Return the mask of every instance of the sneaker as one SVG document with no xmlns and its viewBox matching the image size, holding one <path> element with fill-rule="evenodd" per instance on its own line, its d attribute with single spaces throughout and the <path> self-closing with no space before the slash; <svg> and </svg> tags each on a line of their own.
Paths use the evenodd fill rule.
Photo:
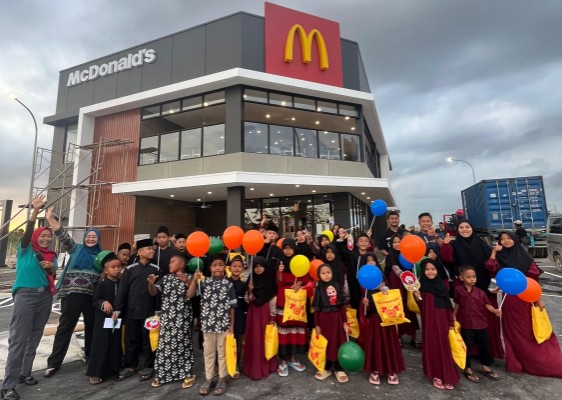
<svg viewBox="0 0 562 400">
<path fill-rule="evenodd" d="M 20 398 L 15 389 L 2 389 L 0 393 L 2 399 L 9 400 L 19 400 Z"/>
</svg>

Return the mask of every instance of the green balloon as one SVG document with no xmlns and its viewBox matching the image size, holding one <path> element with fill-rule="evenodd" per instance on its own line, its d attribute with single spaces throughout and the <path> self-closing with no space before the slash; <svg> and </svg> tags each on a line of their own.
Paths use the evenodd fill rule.
<svg viewBox="0 0 562 400">
<path fill-rule="evenodd" d="M 425 259 L 430 258 L 426 256 L 424 256 L 421 260 L 416 263 L 415 264 L 415 272 L 418 279 L 422 276 L 421 266 L 421 262 Z"/>
<path fill-rule="evenodd" d="M 193 273 L 199 269 L 200 270 L 204 269 L 203 268 L 203 260 L 199 259 L 201 258 L 193 257 L 195 258 L 191 258 L 188 263 L 188 267 L 189 271 Z"/>
<path fill-rule="evenodd" d="M 349 341 L 342 344 L 338 351 L 338 360 L 341 366 L 346 370 L 352 372 L 358 372 L 362 370 L 364 365 L 365 360 L 365 356 L 363 351 L 359 345 L 354 342 Z"/>
<path fill-rule="evenodd" d="M 214 254 L 222 252 L 224 249 L 224 245 L 221 239 L 219 238 L 213 238 L 211 239 L 210 240 L 210 247 L 208 253 L 210 254 Z"/>
</svg>

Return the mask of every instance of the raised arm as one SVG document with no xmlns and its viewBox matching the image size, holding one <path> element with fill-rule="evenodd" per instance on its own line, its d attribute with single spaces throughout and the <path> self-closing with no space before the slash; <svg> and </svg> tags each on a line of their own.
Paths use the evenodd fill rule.
<svg viewBox="0 0 562 400">
<path fill-rule="evenodd" d="M 46 218 L 49 224 L 52 228 L 55 235 L 59 240 L 61 244 L 63 250 L 67 252 L 72 253 L 74 250 L 76 243 L 72 238 L 60 224 L 57 220 L 53 212 L 52 206 L 46 210 Z"/>
<path fill-rule="evenodd" d="M 34 230 L 37 217 L 44 203 L 45 195 L 40 195 L 32 200 L 31 206 L 33 210 L 30 216 L 24 235 L 23 235 L 20 243 L 22 249 L 26 248 L 30 244 L 32 235 Z"/>
</svg>

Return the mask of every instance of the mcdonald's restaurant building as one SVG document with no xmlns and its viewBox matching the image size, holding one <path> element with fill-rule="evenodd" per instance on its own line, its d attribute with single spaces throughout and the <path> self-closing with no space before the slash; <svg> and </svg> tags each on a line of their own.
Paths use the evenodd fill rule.
<svg viewBox="0 0 562 400">
<path fill-rule="evenodd" d="M 49 199 L 75 184 L 71 196 L 61 196 L 59 209 L 64 225 L 77 228 L 92 225 L 105 228 L 104 245 L 108 248 L 115 243 L 132 240 L 134 234 L 155 232 L 158 225 L 167 225 L 172 232 L 189 232 L 200 226 L 210 235 L 220 235 L 226 226 L 237 225 L 250 229 L 258 225 L 264 214 L 277 223 L 282 234 L 288 236 L 303 227 L 316 234 L 334 223 L 364 231 L 370 224 L 370 201 L 384 199 L 388 206 L 396 206 L 389 184 L 390 160 L 357 42 L 340 37 L 339 23 L 265 2 L 265 17 L 240 12 L 63 70 L 60 74 L 55 115 L 44 118 L 45 123 L 54 126 Z"/>
</svg>

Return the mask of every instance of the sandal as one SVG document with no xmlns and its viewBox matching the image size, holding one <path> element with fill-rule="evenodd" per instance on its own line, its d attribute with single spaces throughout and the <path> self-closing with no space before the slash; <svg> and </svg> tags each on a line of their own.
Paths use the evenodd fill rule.
<svg viewBox="0 0 562 400">
<path fill-rule="evenodd" d="M 480 379 L 472 372 L 463 372 L 464 376 L 471 382 L 475 383 L 479 383 L 480 381 Z"/>
<path fill-rule="evenodd" d="M 235 372 L 232 377 L 232 379 L 239 379 L 240 375 L 240 372 L 239 371 L 235 371 Z"/>
<path fill-rule="evenodd" d="M 306 366 L 301 363 L 297 360 L 296 362 L 288 361 L 288 365 L 292 368 L 299 372 L 305 371 L 306 370 Z"/>
<path fill-rule="evenodd" d="M 372 372 L 369 376 L 369 383 L 373 384 L 374 385 L 380 385 L 380 377 L 378 372 Z"/>
<path fill-rule="evenodd" d="M 94 385 L 101 384 L 103 381 L 103 379 L 99 377 L 90 377 L 90 384 Z"/>
<path fill-rule="evenodd" d="M 199 390 L 199 394 L 202 396 L 205 396 L 209 394 L 211 385 L 212 385 L 212 381 L 211 380 L 207 380 L 200 386 Z"/>
<path fill-rule="evenodd" d="M 289 376 L 289 374 L 288 365 L 286 364 L 284 365 L 280 364 L 277 371 L 279 376 L 281 377 L 285 377 Z"/>
<path fill-rule="evenodd" d="M 19 376 L 19 381 L 20 383 L 24 383 L 29 386 L 35 385 L 39 383 L 38 382 L 34 377 L 30 376 L 26 377 L 22 375 Z"/>
<path fill-rule="evenodd" d="M 213 395 L 218 396 L 223 395 L 226 391 L 227 386 L 226 379 L 220 379 L 218 383 L 214 391 L 213 390 Z"/>
<path fill-rule="evenodd" d="M 445 389 L 445 387 L 442 382 L 441 379 L 435 378 L 433 380 L 433 386 L 438 389 L 443 390 Z"/>
<path fill-rule="evenodd" d="M 332 372 L 327 370 L 322 371 L 324 372 L 317 371 L 314 376 L 316 380 L 322 381 L 326 379 L 332 375 Z"/>
<path fill-rule="evenodd" d="M 58 368 L 50 367 L 52 368 L 47 368 L 44 373 L 44 377 L 47 378 L 51 377 L 60 369 Z"/>
<path fill-rule="evenodd" d="M 444 388 L 448 390 L 452 390 L 456 387 L 455 386 L 450 384 L 446 384 L 445 383 Z"/>
<path fill-rule="evenodd" d="M 191 375 L 193 376 L 187 377 L 183 380 L 182 387 L 183 389 L 189 388 L 193 386 L 196 380 L 196 375 Z"/>
<path fill-rule="evenodd" d="M 344 371 L 336 371 L 335 374 L 336 380 L 340 383 L 346 383 L 350 380 L 349 379 L 347 375 Z"/>
<path fill-rule="evenodd" d="M 163 385 L 162 384 L 158 379 L 159 378 L 154 378 L 151 383 L 151 385 L 153 388 L 157 388 Z"/>
<path fill-rule="evenodd" d="M 147 369 L 143 369 L 140 374 L 139 381 L 147 381 L 153 378 L 154 374 L 154 370 L 153 369 L 145 368 Z"/>
<path fill-rule="evenodd" d="M 136 370 L 127 368 L 124 368 L 124 369 L 120 371 L 115 379 L 117 381 L 122 381 L 127 378 L 135 374 L 136 374 Z"/>
<path fill-rule="evenodd" d="M 398 375 L 396 374 L 392 375 L 389 375 L 387 380 L 388 384 L 394 385 L 398 385 L 399 383 Z"/>
<path fill-rule="evenodd" d="M 498 375 L 498 374 L 491 370 L 487 371 L 481 369 L 477 371 L 482 374 L 488 378 L 492 380 L 498 380 L 500 379 Z"/>
</svg>

